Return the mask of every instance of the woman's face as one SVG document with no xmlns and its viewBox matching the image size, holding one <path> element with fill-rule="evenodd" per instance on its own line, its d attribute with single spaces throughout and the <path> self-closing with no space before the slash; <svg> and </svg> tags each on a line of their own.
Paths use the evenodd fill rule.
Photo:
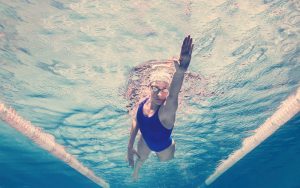
<svg viewBox="0 0 300 188">
<path fill-rule="evenodd" d="M 151 98 L 153 102 L 159 105 L 163 104 L 169 94 L 169 83 L 162 81 L 155 81 L 150 84 Z"/>
</svg>

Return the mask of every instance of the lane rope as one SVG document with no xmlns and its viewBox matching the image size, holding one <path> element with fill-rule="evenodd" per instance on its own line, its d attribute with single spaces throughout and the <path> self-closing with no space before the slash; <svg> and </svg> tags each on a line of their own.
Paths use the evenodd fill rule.
<svg viewBox="0 0 300 188">
<path fill-rule="evenodd" d="M 45 133 L 42 129 L 31 124 L 31 122 L 26 120 L 19 115 L 17 113 L 12 107 L 7 108 L 3 103 L 0 102 L 0 118 L 9 125 L 27 137 L 35 143 L 40 147 L 46 150 L 59 159 L 63 161 L 74 169 L 94 182 L 104 188 L 109 188 L 109 184 L 105 180 L 100 177 L 96 176 L 93 171 L 86 167 L 81 163 L 72 155 L 67 152 L 64 147 L 56 142 L 54 136 L 48 133 Z"/>
<path fill-rule="evenodd" d="M 272 116 L 267 119 L 263 124 L 256 129 L 254 135 L 249 137 L 244 140 L 241 148 L 235 151 L 225 160 L 216 168 L 215 172 L 206 179 L 205 182 L 206 185 L 210 185 L 212 183 L 220 176 L 251 151 L 271 135 L 282 126 L 289 120 L 293 118 L 300 110 L 300 86 L 294 94 L 290 95 L 286 100 L 284 100 Z"/>
</svg>

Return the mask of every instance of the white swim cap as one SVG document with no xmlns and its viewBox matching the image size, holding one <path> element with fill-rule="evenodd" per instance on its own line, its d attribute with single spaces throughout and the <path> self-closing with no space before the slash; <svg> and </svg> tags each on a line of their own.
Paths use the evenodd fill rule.
<svg viewBox="0 0 300 188">
<path fill-rule="evenodd" d="M 169 85 L 171 81 L 171 75 L 168 73 L 160 71 L 157 72 L 153 72 L 150 77 L 150 83 L 157 81 L 163 81 L 168 83 Z"/>
</svg>

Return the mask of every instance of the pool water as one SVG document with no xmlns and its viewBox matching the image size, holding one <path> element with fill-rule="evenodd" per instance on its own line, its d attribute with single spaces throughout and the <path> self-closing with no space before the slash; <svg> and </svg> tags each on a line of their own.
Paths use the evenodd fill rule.
<svg viewBox="0 0 300 188">
<path fill-rule="evenodd" d="M 0 102 L 15 109 L 20 116 L 55 137 L 56 142 L 64 146 L 66 150 L 97 175 L 102 178 L 112 187 L 199 187 L 230 154 L 241 148 L 243 141 L 254 133 L 277 109 L 281 102 L 294 93 L 299 86 L 300 60 L 299 46 L 300 20 L 300 4 L 297 0 L 243 1 L 239 0 L 193 1 L 186 0 L 178 1 L 89 1 L 83 0 L 59 1 L 53 0 L 35 1 L 31 0 L 13 1 L 0 0 Z M 183 38 L 189 34 L 193 37 L 195 46 L 189 70 L 201 74 L 207 82 L 204 89 L 210 94 L 200 99 L 190 95 L 187 101 L 188 105 L 178 109 L 173 135 L 176 145 L 175 159 L 165 163 L 159 162 L 153 152 L 141 169 L 139 182 L 132 182 L 131 178 L 132 170 L 125 161 L 131 121 L 126 107 L 130 101 L 125 100 L 121 92 L 126 86 L 129 74 L 133 68 L 149 60 L 170 59 L 179 55 Z M 299 152 L 299 113 L 259 146 L 222 175 L 209 187 L 300 187 L 300 182 L 296 177 L 300 173 Z M 0 134 L 0 188 L 14 187 L 98 187 L 96 184 L 36 145 L 2 120 Z"/>
</svg>

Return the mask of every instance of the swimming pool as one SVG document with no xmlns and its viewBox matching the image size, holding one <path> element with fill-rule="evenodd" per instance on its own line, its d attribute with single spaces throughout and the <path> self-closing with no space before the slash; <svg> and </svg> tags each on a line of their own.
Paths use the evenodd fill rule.
<svg viewBox="0 0 300 188">
<path fill-rule="evenodd" d="M 2 0 L 0 4 L 0 81 L 0 102 L 15 109 L 21 117 L 54 136 L 57 143 L 65 147 L 66 151 L 76 157 L 80 163 L 91 170 L 111 187 L 199 187 L 218 169 L 219 164 L 241 148 L 246 138 L 254 135 L 254 131 L 276 112 L 281 103 L 296 92 L 300 82 L 299 49 L 300 6 L 298 1 L 240 1 L 236 0 L 220 1 L 115 1 L 37 1 L 25 0 L 17 2 L 6 2 Z M 126 86 L 129 74 L 134 67 L 150 60 L 160 60 L 178 56 L 182 39 L 187 33 L 192 35 L 195 44 L 190 70 L 201 75 L 206 83 L 203 87 L 207 94 L 200 97 L 190 96 L 186 99 L 187 105 L 178 110 L 173 136 L 177 144 L 175 159 L 166 163 L 160 163 L 152 154 L 140 171 L 140 181 L 131 182 L 131 170 L 125 161 L 131 120 L 126 107 L 129 102 L 122 96 L 122 91 Z M 39 147 L 1 120 L 0 156 L 1 166 L 0 187 L 97 187 L 97 185 Z M 293 158 L 299 155 L 299 127 L 299 113 L 277 132 L 218 179 L 210 186 L 221 187 L 239 187 L 247 181 L 246 187 L 298 187 L 300 182 L 294 178 L 299 172 L 299 163 Z M 285 178 L 281 179 L 281 172 L 285 172 Z M 268 181 L 262 181 L 259 177 L 265 177 Z M 273 175 L 267 173 L 271 168 Z"/>
</svg>

